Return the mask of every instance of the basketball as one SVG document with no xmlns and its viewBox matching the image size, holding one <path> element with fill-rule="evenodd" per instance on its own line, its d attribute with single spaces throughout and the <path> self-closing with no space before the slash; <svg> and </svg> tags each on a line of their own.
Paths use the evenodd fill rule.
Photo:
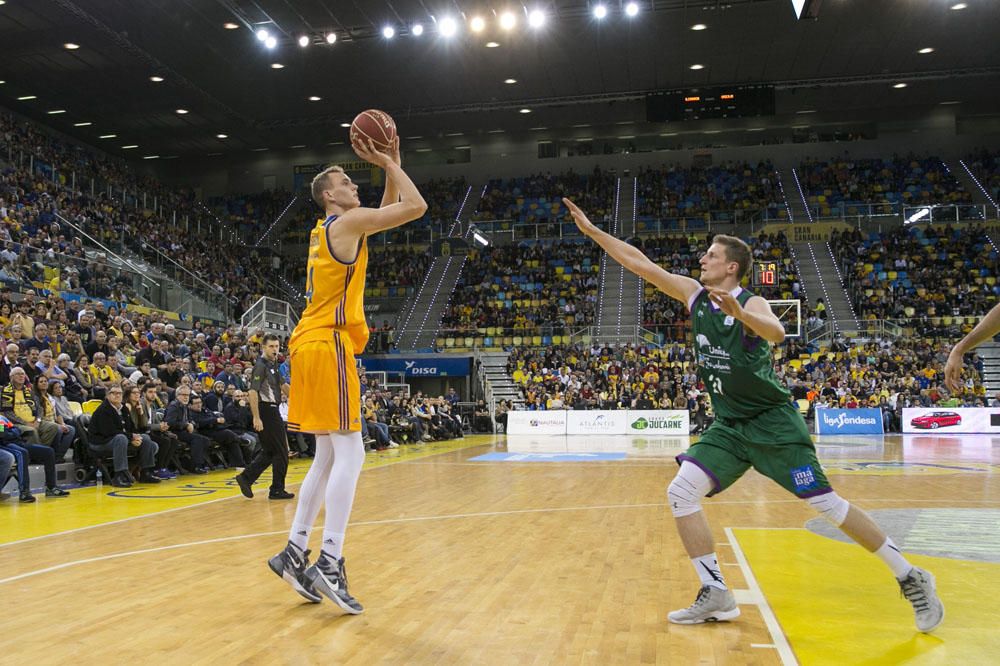
<svg viewBox="0 0 1000 666">
<path fill-rule="evenodd" d="M 354 119 L 350 128 L 350 139 L 353 143 L 357 138 L 365 142 L 369 139 L 373 141 L 376 148 L 383 151 L 388 149 L 389 145 L 396 136 L 396 125 L 391 116 L 383 111 L 373 109 L 369 109 L 358 114 Z"/>
</svg>

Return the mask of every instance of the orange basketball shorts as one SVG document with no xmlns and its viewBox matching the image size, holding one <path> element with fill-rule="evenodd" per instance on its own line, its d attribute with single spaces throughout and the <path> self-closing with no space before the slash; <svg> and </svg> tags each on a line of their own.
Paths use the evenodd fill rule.
<svg viewBox="0 0 1000 666">
<path fill-rule="evenodd" d="M 291 384 L 288 408 L 288 429 L 293 432 L 316 433 L 361 430 L 361 405 L 360 384 L 351 340 L 348 335 L 334 331 L 332 340 L 308 341 L 296 346 L 290 357 Z"/>
</svg>

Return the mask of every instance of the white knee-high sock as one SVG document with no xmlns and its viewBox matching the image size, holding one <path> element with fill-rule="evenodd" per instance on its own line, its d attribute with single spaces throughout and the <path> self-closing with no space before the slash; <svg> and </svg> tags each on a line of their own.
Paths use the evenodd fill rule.
<svg viewBox="0 0 1000 666">
<path fill-rule="evenodd" d="M 315 456 L 300 489 L 296 511 L 289 537 L 289 541 L 304 551 L 308 548 L 309 537 L 323 503 L 328 480 L 334 460 L 334 449 L 329 435 L 316 435 Z"/>
<path fill-rule="evenodd" d="M 342 555 L 345 533 L 354 499 L 356 486 L 365 458 L 363 440 L 360 432 L 331 434 L 334 457 L 333 465 L 326 485 L 325 504 L 325 519 L 323 535 L 322 552 L 333 559 L 339 559 Z"/>
</svg>

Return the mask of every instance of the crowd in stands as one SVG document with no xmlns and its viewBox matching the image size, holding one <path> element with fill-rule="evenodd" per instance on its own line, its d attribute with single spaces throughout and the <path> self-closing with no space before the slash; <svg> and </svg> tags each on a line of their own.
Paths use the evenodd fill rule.
<svg viewBox="0 0 1000 666">
<path fill-rule="evenodd" d="M 519 334 L 563 334 L 585 326 L 595 319 L 601 251 L 599 247 L 588 241 L 561 241 L 523 242 L 516 245 L 495 245 L 471 250 L 455 290 L 456 296 L 443 314 L 441 329 L 450 332 L 474 332 L 479 329 L 498 328 L 515 331 Z"/>
<path fill-rule="evenodd" d="M 617 177 L 616 173 L 595 168 L 591 173 L 576 173 L 571 170 L 565 173 L 556 175 L 549 173 L 517 178 L 490 180 L 472 219 L 476 221 L 487 220 L 510 220 L 515 224 L 566 224 L 568 228 L 575 228 L 561 199 L 567 196 L 588 213 L 594 222 L 608 222 L 612 219 Z"/>
<path fill-rule="evenodd" d="M 462 438 L 467 429 L 473 432 L 492 432 L 492 425 L 489 420 L 489 413 L 484 401 L 480 400 L 471 412 L 463 413 L 459 405 L 460 397 L 455 388 L 450 388 L 445 395 L 425 396 L 421 390 L 408 397 L 404 391 L 394 392 L 378 385 L 377 380 L 361 374 L 363 427 L 362 434 L 367 448 L 378 450 L 398 447 L 401 443 L 419 445 L 426 442 Z"/>
<path fill-rule="evenodd" d="M 944 387 L 943 370 L 953 340 L 895 339 L 848 340 L 837 336 L 830 345 L 821 349 L 791 338 L 775 349 L 775 370 L 778 378 L 790 391 L 793 399 L 804 401 L 802 410 L 811 415 L 816 407 L 868 407 L 884 409 L 887 431 L 899 431 L 903 407 L 969 407 L 1000 406 L 1000 395 L 989 397 L 983 385 L 983 361 L 975 354 L 970 355 L 970 368 L 964 376 L 964 391 L 959 395 L 953 395 Z M 507 371 L 521 388 L 525 410 L 574 409 L 688 409 L 694 433 L 704 429 L 712 418 L 711 404 L 702 381 L 698 378 L 693 350 L 685 343 L 671 343 L 660 348 L 634 345 L 558 345 L 545 348 L 522 348 L 511 350 Z"/>
<path fill-rule="evenodd" d="M 687 168 L 675 165 L 640 170 L 637 176 L 637 191 L 636 210 L 639 220 L 684 218 L 705 220 L 709 215 L 715 220 L 733 220 L 737 211 L 766 211 L 768 219 L 780 219 L 786 210 L 774 166 L 770 161 L 762 161 L 755 165 L 745 162 L 728 162 L 718 165 Z"/>
<path fill-rule="evenodd" d="M 801 164 L 798 171 L 799 182 L 808 199 L 810 206 L 815 209 L 814 217 L 867 214 L 869 204 L 881 204 L 874 209 L 874 214 L 901 214 L 904 206 L 927 204 L 968 204 L 973 200 L 938 157 L 896 156 L 889 158 L 854 158 L 846 155 L 829 160 L 808 159 Z"/>
<path fill-rule="evenodd" d="M 990 195 L 994 202 L 1000 202 L 1000 151 L 991 151 L 984 148 L 976 151 L 965 159 L 965 163 Z"/>
<path fill-rule="evenodd" d="M 855 230 L 832 234 L 830 245 L 841 266 L 841 272 L 859 318 L 874 320 L 893 320 L 919 334 L 936 334 L 958 335 L 968 332 L 979 318 L 994 305 L 1000 292 L 996 270 L 998 253 L 981 225 L 937 228 L 929 225 L 914 225 L 878 233 L 866 233 Z"/>
</svg>

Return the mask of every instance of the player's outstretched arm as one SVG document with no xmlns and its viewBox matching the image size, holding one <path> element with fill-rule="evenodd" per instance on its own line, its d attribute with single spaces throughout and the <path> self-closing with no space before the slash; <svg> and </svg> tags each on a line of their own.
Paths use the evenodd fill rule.
<svg viewBox="0 0 1000 666">
<path fill-rule="evenodd" d="M 380 209 L 399 201 L 399 193 L 394 181 L 387 177 L 386 180 L 384 193 L 380 205 Z M 390 158 L 396 165 L 401 167 L 401 162 L 400 141 L 397 135 L 390 144 L 387 153 Z"/>
<path fill-rule="evenodd" d="M 390 156 L 376 150 L 370 139 L 367 145 L 355 140 L 352 146 L 359 157 L 380 167 L 385 171 L 387 178 L 399 191 L 399 201 L 377 209 L 359 207 L 346 212 L 340 219 L 339 223 L 359 234 L 369 235 L 399 226 L 419 218 L 427 211 L 427 205 L 414 184 L 400 166 L 393 162 Z"/>
<path fill-rule="evenodd" d="M 961 378 L 965 353 L 973 351 L 976 347 L 1000 333 L 1000 303 L 991 309 L 980 323 L 954 346 L 949 355 L 945 368 L 945 382 L 949 389 L 958 392 L 963 388 Z"/>
<path fill-rule="evenodd" d="M 784 341 L 786 335 L 784 326 L 773 312 L 765 299 L 759 296 L 754 296 L 743 306 L 726 290 L 708 286 L 708 296 L 724 313 L 733 317 L 744 325 L 752 334 L 762 338 L 774 344 L 778 344 Z"/>
<path fill-rule="evenodd" d="M 700 283 L 688 277 L 669 273 L 649 259 L 638 249 L 621 240 L 617 239 L 596 227 L 579 207 L 568 198 L 563 198 L 563 202 L 567 207 L 581 232 L 599 244 L 607 253 L 624 267 L 648 281 L 669 296 L 687 305 L 692 297 L 701 287 Z"/>
</svg>

